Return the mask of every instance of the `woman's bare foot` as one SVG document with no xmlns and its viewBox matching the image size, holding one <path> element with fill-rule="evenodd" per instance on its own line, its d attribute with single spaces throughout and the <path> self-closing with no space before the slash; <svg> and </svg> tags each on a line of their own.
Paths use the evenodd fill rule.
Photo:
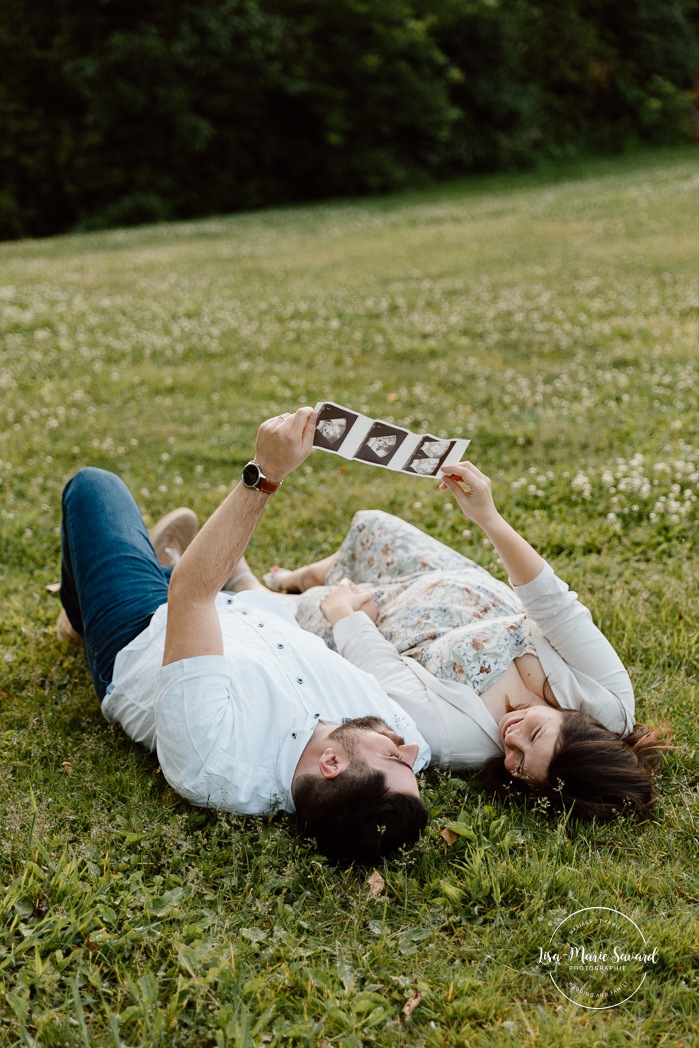
<svg viewBox="0 0 699 1048">
<path fill-rule="evenodd" d="M 274 592 L 290 594 L 299 594 L 315 586 L 320 586 L 324 585 L 328 574 L 335 561 L 337 554 L 333 554 L 323 559 L 310 565 L 291 570 L 275 567 L 263 575 L 263 580 L 268 589 Z"/>
<path fill-rule="evenodd" d="M 266 587 L 259 581 L 250 568 L 245 558 L 241 557 L 232 575 L 222 589 L 231 592 L 239 592 L 255 590 L 260 591 L 266 591 Z"/>
</svg>

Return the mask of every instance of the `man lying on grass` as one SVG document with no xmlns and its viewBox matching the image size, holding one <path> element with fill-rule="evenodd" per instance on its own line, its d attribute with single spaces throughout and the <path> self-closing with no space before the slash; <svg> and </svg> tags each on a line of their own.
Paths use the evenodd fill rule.
<svg viewBox="0 0 699 1048">
<path fill-rule="evenodd" d="M 411 717 L 389 698 L 375 679 L 327 648 L 321 639 L 297 627 L 293 608 L 270 593 L 229 593 L 248 543 L 270 499 L 285 478 L 311 452 L 316 416 L 309 406 L 264 422 L 258 432 L 254 460 L 244 468 L 243 478 L 190 543 L 197 524 L 192 511 L 176 511 L 161 522 L 150 538 L 132 496 L 117 475 L 93 467 L 78 471 L 63 492 L 60 637 L 84 641 L 95 688 L 107 721 L 117 721 L 131 738 L 157 752 L 163 774 L 174 789 L 194 804 L 253 814 L 295 809 L 300 830 L 315 835 L 320 850 L 333 860 L 371 861 L 417 839 L 427 821 L 414 773 L 429 764 L 430 750 Z"/>
</svg>

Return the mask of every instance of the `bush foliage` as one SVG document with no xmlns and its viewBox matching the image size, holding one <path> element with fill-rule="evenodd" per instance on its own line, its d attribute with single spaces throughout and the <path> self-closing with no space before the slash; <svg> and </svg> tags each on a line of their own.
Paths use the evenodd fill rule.
<svg viewBox="0 0 699 1048">
<path fill-rule="evenodd" d="M 0 21 L 0 236 L 6 238 L 226 212 L 272 204 L 394 189 L 432 177 L 529 165 L 541 157 L 613 148 L 633 143 L 675 141 L 692 133 L 699 73 L 699 0 L 633 0 L 618 6 L 595 0 L 333 0 L 146 0 L 85 5 L 75 0 L 4 0 Z"/>
</svg>

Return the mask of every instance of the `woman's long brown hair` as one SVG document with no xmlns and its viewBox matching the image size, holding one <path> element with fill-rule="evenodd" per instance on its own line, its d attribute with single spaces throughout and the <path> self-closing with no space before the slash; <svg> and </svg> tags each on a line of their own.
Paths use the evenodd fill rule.
<svg viewBox="0 0 699 1048">
<path fill-rule="evenodd" d="M 584 712 L 561 709 L 546 681 L 545 698 L 550 706 L 560 709 L 564 716 L 560 736 L 544 783 L 536 783 L 512 776 L 505 767 L 503 757 L 495 756 L 486 761 L 482 773 L 488 788 L 497 795 L 510 798 L 544 797 L 555 812 L 572 808 L 572 814 L 578 818 L 606 820 L 622 812 L 640 819 L 648 818 L 657 799 L 654 773 L 661 761 L 663 751 L 671 748 L 669 730 L 662 728 L 651 729 L 638 723 L 625 738 L 606 728 Z"/>
</svg>

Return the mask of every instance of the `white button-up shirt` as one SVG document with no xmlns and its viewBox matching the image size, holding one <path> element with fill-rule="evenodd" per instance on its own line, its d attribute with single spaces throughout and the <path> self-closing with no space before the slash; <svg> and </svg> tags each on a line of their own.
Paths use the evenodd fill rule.
<svg viewBox="0 0 699 1048">
<path fill-rule="evenodd" d="M 295 621 L 293 599 L 272 595 L 248 592 L 236 595 L 220 593 L 216 601 L 223 637 L 225 655 L 195 657 L 162 666 L 168 605 L 159 607 L 147 628 L 117 655 L 112 683 L 101 705 L 106 720 L 118 722 L 130 737 L 157 752 L 163 774 L 174 789 L 194 804 L 253 814 L 294 809 L 290 786 L 296 766 L 319 721 L 338 723 L 361 716 L 373 715 L 380 717 L 408 743 L 420 746 L 415 771 L 428 765 L 431 751 L 412 719 L 386 693 L 373 677 L 328 649 L 322 640 L 300 629 Z"/>
</svg>

